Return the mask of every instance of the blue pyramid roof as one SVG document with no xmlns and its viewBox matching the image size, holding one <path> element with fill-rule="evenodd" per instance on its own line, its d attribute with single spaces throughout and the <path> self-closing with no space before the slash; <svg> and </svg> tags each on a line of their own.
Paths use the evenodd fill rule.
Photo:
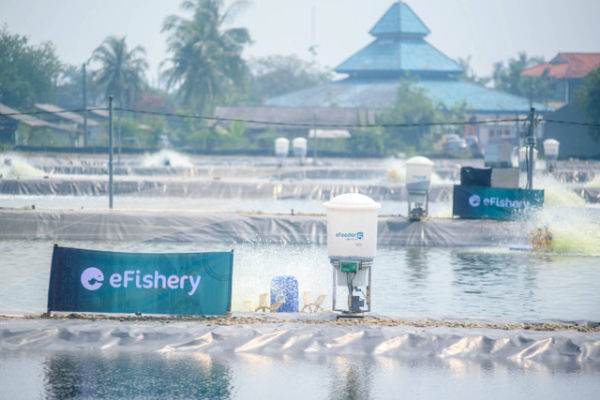
<svg viewBox="0 0 600 400">
<path fill-rule="evenodd" d="M 364 77 L 380 77 L 403 76 L 406 72 L 423 76 L 458 74 L 463 72 L 462 68 L 454 61 L 421 38 L 379 38 L 352 56 L 337 67 L 335 71 L 339 73 L 344 73 Z"/>
<path fill-rule="evenodd" d="M 369 32 L 372 36 L 397 35 L 412 35 L 425 36 L 431 32 L 427 27 L 408 5 L 402 2 L 395 2 L 384 15 Z"/>
<path fill-rule="evenodd" d="M 458 64 L 423 39 L 430 31 L 406 3 L 396 2 L 388 10 L 370 32 L 376 39 L 370 44 L 353 55 L 337 67 L 334 71 L 362 78 L 385 78 L 402 76 L 408 73 L 424 76 L 443 77 L 460 74 L 464 71 Z"/>
<path fill-rule="evenodd" d="M 388 80 L 383 79 L 369 80 L 363 80 L 351 78 L 293 92 L 266 100 L 265 105 L 276 107 L 331 107 L 375 109 L 391 108 L 397 100 L 398 92 L 398 79 Z M 464 102 L 471 112 L 486 114 L 513 114 L 527 113 L 530 107 L 528 99 L 488 88 L 474 83 L 457 80 L 420 80 L 412 84 L 414 88 L 423 90 L 426 95 L 433 100 L 444 103 L 447 107 L 460 106 Z M 533 103 L 537 111 L 547 109 L 543 104 Z"/>
</svg>

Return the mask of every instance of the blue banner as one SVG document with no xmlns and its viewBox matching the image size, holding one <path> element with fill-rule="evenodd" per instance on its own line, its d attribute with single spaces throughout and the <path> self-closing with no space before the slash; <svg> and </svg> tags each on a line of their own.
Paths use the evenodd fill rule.
<svg viewBox="0 0 600 400">
<path fill-rule="evenodd" d="M 453 193 L 453 215 L 463 218 L 469 218 L 478 219 L 487 218 L 491 219 L 512 220 L 528 217 L 533 211 L 539 209 L 543 206 L 544 198 L 544 190 L 531 190 L 502 188 L 479 186 L 473 186 L 455 185 Z"/>
<path fill-rule="evenodd" d="M 54 246 L 48 297 L 48 311 L 57 311 L 194 315 L 226 315 L 231 308 L 231 298 L 233 259 L 233 252 L 187 253 L 158 254 L 154 253 L 133 253 L 98 251 Z"/>
</svg>

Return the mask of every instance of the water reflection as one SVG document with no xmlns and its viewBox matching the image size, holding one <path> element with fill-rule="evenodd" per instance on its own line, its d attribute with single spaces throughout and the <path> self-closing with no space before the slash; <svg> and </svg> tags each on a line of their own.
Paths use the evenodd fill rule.
<svg viewBox="0 0 600 400">
<path fill-rule="evenodd" d="M 228 364 L 213 360 L 208 357 L 199 359 L 194 357 L 176 358 L 168 358 L 150 354 L 124 355 L 109 357 L 93 354 L 70 354 L 53 354 L 44 361 L 45 379 L 44 385 L 47 399 L 60 399 L 114 398 L 118 399 L 131 398 L 160 399 L 169 398 L 173 399 L 184 398 L 229 399 L 231 395 L 231 372 Z"/>
<path fill-rule="evenodd" d="M 501 359 L 492 360 L 484 356 L 467 358 L 438 356 L 411 357 L 397 356 L 392 357 L 299 355 L 282 357 L 257 354 L 221 354 L 217 356 L 195 353 L 180 354 L 176 356 L 141 353 L 126 353 L 107 355 L 82 351 L 63 354 L 0 353 L 0 398 L 88 399 L 92 398 L 115 399 L 133 398 L 154 399 L 251 399 L 264 398 L 307 399 L 390 399 L 405 398 L 438 399 L 442 392 L 447 397 L 464 399 L 497 398 L 570 398 L 575 391 L 582 398 L 592 398 L 597 394 L 599 369 L 597 362 L 581 363 L 573 358 L 564 357 L 534 360 Z"/>
<path fill-rule="evenodd" d="M 405 250 L 406 267 L 409 273 L 409 281 L 417 286 L 424 286 L 428 276 L 428 270 L 429 260 L 427 255 L 429 250 L 422 247 L 410 247 Z"/>
<path fill-rule="evenodd" d="M 367 399 L 371 398 L 372 365 L 373 366 L 372 360 L 365 358 L 358 358 L 352 359 L 341 357 L 335 357 L 330 360 L 331 367 L 330 370 L 331 375 L 330 384 L 330 389 L 328 398 L 332 400 L 344 400 Z"/>
<path fill-rule="evenodd" d="M 499 316 L 525 316 L 536 310 L 535 304 L 536 300 L 536 271 L 535 264 L 540 260 L 524 255 L 486 251 L 477 251 L 455 250 L 450 253 L 450 262 L 454 275 L 452 286 L 461 294 L 455 298 L 467 312 L 478 303 L 483 302 L 494 306 Z"/>
</svg>

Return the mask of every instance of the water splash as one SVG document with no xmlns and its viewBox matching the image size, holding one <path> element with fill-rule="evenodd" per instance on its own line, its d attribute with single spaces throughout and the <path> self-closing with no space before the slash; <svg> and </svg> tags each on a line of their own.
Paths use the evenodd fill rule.
<svg viewBox="0 0 600 400">
<path fill-rule="evenodd" d="M 48 175 L 43 171 L 34 167 L 26 161 L 26 159 L 17 155 L 8 153 L 6 154 L 0 155 L 0 177 L 7 179 L 16 179 L 39 178 Z"/>
<path fill-rule="evenodd" d="M 535 176 L 533 181 L 534 185 L 534 189 L 544 189 L 544 203 L 545 207 L 561 206 L 580 207 L 585 207 L 586 203 L 584 199 L 578 195 L 568 186 L 561 182 L 560 182 L 550 175 L 541 175 L 539 176 Z"/>
<path fill-rule="evenodd" d="M 142 163 L 143 167 L 164 167 L 187 168 L 192 168 L 193 164 L 187 156 L 172 150 L 164 149 L 156 153 L 147 155 L 144 159 Z"/>
<path fill-rule="evenodd" d="M 534 178 L 534 188 L 545 189 L 545 199 L 543 211 L 538 212 L 534 221 L 537 227 L 548 228 L 553 236 L 552 243 L 545 251 L 563 254 L 573 254 L 596 255 L 600 254 L 600 209 L 588 204 L 568 187 L 551 176 L 540 176 Z"/>
<path fill-rule="evenodd" d="M 589 188 L 600 188 L 600 175 L 598 175 L 588 182 L 587 181 L 584 185 L 584 187 Z"/>
</svg>

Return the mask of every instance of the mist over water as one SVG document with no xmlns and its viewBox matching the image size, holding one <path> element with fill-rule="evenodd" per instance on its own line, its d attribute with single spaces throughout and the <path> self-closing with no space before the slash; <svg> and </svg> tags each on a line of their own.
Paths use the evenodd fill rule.
<svg viewBox="0 0 600 400">
<path fill-rule="evenodd" d="M 568 185 L 560 182 L 550 175 L 534 176 L 534 189 L 544 189 L 544 208 L 537 212 L 533 221 L 536 227 L 550 230 L 553 239 L 551 245 L 545 251 L 563 254 L 575 254 L 595 256 L 600 254 L 600 208 L 586 203 L 584 199 L 577 195 Z"/>
<path fill-rule="evenodd" d="M 0 178 L 9 179 L 43 178 L 46 174 L 45 172 L 33 166 L 24 158 L 22 156 L 10 153 L 6 153 L 4 154 L 0 154 Z"/>
<path fill-rule="evenodd" d="M 181 153 L 179 153 L 173 150 L 163 149 L 158 152 L 151 154 L 147 154 L 144 158 L 142 162 L 142 167 L 164 167 L 185 168 L 189 168 L 193 167 L 193 164 L 187 156 Z"/>
</svg>

